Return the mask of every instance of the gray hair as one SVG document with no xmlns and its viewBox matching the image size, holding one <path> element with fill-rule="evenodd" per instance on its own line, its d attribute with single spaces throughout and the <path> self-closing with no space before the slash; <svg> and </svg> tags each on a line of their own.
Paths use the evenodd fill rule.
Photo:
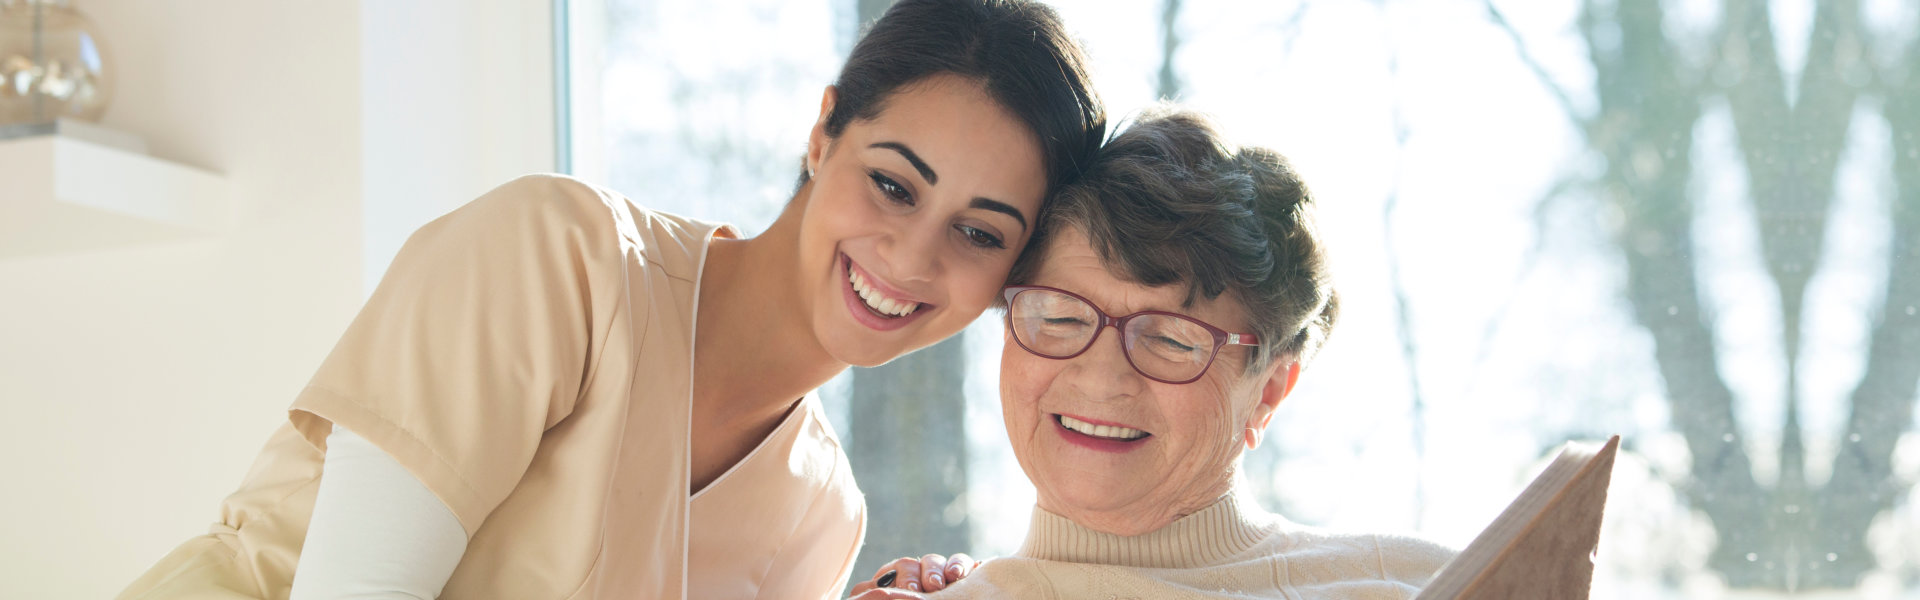
<svg viewBox="0 0 1920 600">
<path fill-rule="evenodd" d="M 1151 287 L 1185 283 L 1188 307 L 1202 296 L 1211 300 L 1225 294 L 1242 306 L 1261 347 L 1248 360 L 1252 371 L 1278 360 L 1298 361 L 1304 366 L 1323 345 L 1338 315 L 1338 301 L 1315 219 L 1312 195 L 1285 157 L 1267 148 L 1229 146 L 1206 116 L 1165 104 L 1148 109 L 1102 147 L 1083 176 L 1056 195 L 1036 234 L 1010 274 L 1009 284 L 1029 284 L 1039 269 L 1053 230 L 1072 225 L 1086 234 L 1105 265 L 1118 278 Z"/>
</svg>

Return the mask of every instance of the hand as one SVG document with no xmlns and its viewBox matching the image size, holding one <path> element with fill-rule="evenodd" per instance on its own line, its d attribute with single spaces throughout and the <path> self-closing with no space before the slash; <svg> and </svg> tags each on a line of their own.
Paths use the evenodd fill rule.
<svg viewBox="0 0 1920 600">
<path fill-rule="evenodd" d="M 936 592 L 967 576 L 979 563 L 964 553 L 958 553 L 949 557 L 931 554 L 916 558 L 907 557 L 894 560 L 876 571 L 872 579 L 860 582 L 851 589 L 855 597 L 868 600 L 880 598 L 919 598 L 919 595 L 884 595 L 904 590 L 911 592 Z M 879 585 L 879 581 L 886 578 L 890 571 L 894 575 L 886 586 Z M 894 590 L 873 595 L 865 594 L 871 590 Z"/>
<path fill-rule="evenodd" d="M 848 600 L 923 600 L 929 597 L 920 593 L 891 588 L 874 588 L 853 596 Z"/>
</svg>

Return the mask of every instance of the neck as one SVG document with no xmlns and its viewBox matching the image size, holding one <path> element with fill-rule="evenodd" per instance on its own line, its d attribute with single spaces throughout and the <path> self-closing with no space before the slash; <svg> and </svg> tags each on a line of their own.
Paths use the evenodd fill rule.
<svg viewBox="0 0 1920 600">
<path fill-rule="evenodd" d="M 1151 530 L 1132 535 L 1118 535 L 1099 530 L 1077 520 L 1041 508 L 1035 509 L 1027 538 L 1017 555 L 1042 560 L 1149 568 L 1198 568 L 1228 563 L 1275 531 L 1282 521 L 1259 509 L 1251 500 L 1230 490 L 1228 494 L 1195 512 Z"/>
<path fill-rule="evenodd" d="M 710 247 L 701 277 L 696 334 L 693 398 L 696 406 L 712 409 L 747 423 L 782 416 L 793 402 L 847 368 L 825 352 L 811 328 L 811 294 L 802 293 L 802 268 L 796 263 L 799 211 L 791 205 L 764 234 L 747 240 L 715 239 Z"/>
<path fill-rule="evenodd" d="M 1038 494 L 1036 504 L 1038 508 L 1069 519 L 1086 528 L 1116 536 L 1134 536 L 1157 530 L 1218 503 L 1237 489 L 1239 460 L 1228 461 L 1220 477 L 1190 493 L 1176 493 L 1174 500 L 1166 500 L 1167 496 L 1148 495 L 1131 504 L 1111 508 L 1087 509 L 1051 496 L 1044 491 Z M 1180 485 L 1169 480 L 1165 485 Z"/>
</svg>

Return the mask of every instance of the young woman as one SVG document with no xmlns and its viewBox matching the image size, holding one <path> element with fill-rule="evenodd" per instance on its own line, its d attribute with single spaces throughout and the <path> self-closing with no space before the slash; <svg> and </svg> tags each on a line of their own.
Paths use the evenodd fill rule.
<svg viewBox="0 0 1920 600">
<path fill-rule="evenodd" d="M 526 177 L 505 185 L 417 231 L 269 443 L 209 534 L 184 543 L 125 591 L 121 598 L 718 598 L 838 596 L 864 532 L 864 503 L 812 390 L 851 364 L 876 365 L 954 334 L 989 306 L 1043 215 L 1043 199 L 1077 173 L 1105 133 L 1103 109 L 1088 82 L 1082 55 L 1049 8 L 1022 0 L 902 0 L 874 25 L 823 96 L 795 196 L 764 236 L 739 240 L 732 228 L 650 211 L 610 192 L 559 176 Z"/>
</svg>

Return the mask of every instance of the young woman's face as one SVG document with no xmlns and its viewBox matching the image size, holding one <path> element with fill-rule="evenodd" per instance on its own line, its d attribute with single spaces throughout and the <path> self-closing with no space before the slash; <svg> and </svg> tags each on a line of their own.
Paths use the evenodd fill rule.
<svg viewBox="0 0 1920 600">
<path fill-rule="evenodd" d="M 852 121 L 837 138 L 828 138 L 818 122 L 809 145 L 807 165 L 814 173 L 800 200 L 806 202 L 799 232 L 804 294 L 808 295 L 813 330 L 825 350 L 841 362 L 872 367 L 955 334 L 988 308 L 1029 236 L 1047 188 L 1041 150 L 1035 136 L 973 81 L 942 74 L 893 92 L 874 119 Z"/>
</svg>

